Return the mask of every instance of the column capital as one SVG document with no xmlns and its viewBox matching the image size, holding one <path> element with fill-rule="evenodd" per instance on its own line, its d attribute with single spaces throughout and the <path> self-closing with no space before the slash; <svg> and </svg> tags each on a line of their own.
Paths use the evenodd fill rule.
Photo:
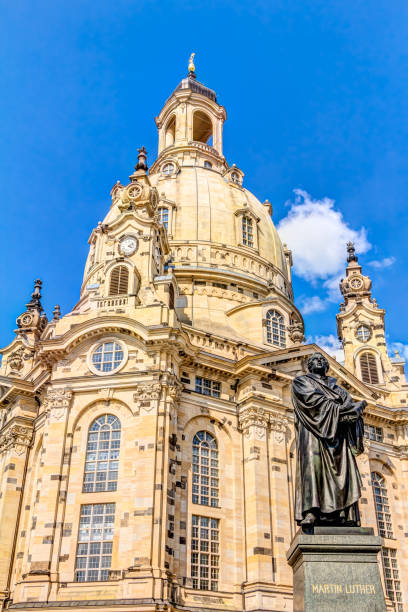
<svg viewBox="0 0 408 612">
<path fill-rule="evenodd" d="M 33 430 L 29 427 L 21 425 L 13 424 L 0 435 L 0 453 L 13 448 L 18 456 L 24 453 L 26 449 L 31 443 Z"/>
<path fill-rule="evenodd" d="M 73 396 L 72 390 L 68 388 L 49 388 L 43 402 L 44 407 L 47 411 L 49 417 L 53 416 L 56 420 L 60 420 L 64 415 L 66 411 L 69 407 Z"/>
</svg>

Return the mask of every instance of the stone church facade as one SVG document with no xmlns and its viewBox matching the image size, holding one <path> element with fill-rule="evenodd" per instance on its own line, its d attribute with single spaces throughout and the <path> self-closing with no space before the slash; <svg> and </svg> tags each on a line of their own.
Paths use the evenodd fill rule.
<svg viewBox="0 0 408 612">
<path fill-rule="evenodd" d="M 293 377 L 304 371 L 306 358 L 319 347 L 304 344 L 303 318 L 293 301 L 290 250 L 282 244 L 272 221 L 272 208 L 244 188 L 244 172 L 223 157 L 223 124 L 227 116 L 212 90 L 197 81 L 193 68 L 169 98 L 157 118 L 159 154 L 148 172 L 145 149 L 139 149 L 138 162 L 128 184 L 116 183 L 111 192 L 112 202 L 105 219 L 92 230 L 79 302 L 63 317 L 57 307 L 49 321 L 41 306 L 41 281 L 37 281 L 25 311 L 18 318 L 14 341 L 2 350 L 0 377 L 0 601 L 3 609 L 141 611 L 170 610 L 290 611 L 292 607 L 292 575 L 285 556 L 297 528 L 293 518 L 295 444 L 290 390 Z M 389 610 L 408 610 L 408 390 L 402 358 L 389 356 L 385 342 L 385 313 L 371 296 L 371 281 L 363 272 L 353 248 L 349 243 L 346 274 L 340 286 L 344 299 L 336 321 L 345 352 L 344 366 L 328 355 L 331 373 L 357 399 L 366 399 L 366 451 L 358 460 L 363 480 L 362 525 L 374 526 L 383 539 L 382 569 Z"/>
</svg>

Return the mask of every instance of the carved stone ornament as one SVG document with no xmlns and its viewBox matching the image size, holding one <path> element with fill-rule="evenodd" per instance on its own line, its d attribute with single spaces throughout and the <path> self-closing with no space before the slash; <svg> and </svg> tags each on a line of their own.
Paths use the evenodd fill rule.
<svg viewBox="0 0 408 612">
<path fill-rule="evenodd" d="M 262 440 L 266 434 L 266 429 L 268 425 L 268 413 L 261 408 L 250 407 L 243 410 L 239 415 L 239 425 L 245 436 L 248 437 L 251 435 L 251 429 L 254 428 L 253 431 L 256 439 Z"/>
<path fill-rule="evenodd" d="M 256 439 L 260 440 L 265 438 L 267 427 L 273 432 L 273 438 L 276 442 L 281 443 L 284 441 L 286 432 L 288 427 L 288 422 L 286 418 L 276 413 L 270 413 L 261 408 L 255 408 L 251 407 L 243 410 L 239 416 L 239 425 L 241 430 L 246 437 L 250 437 L 252 427 Z"/>
<path fill-rule="evenodd" d="M 136 391 L 133 395 L 134 402 L 138 405 L 139 409 L 142 405 L 144 409 L 148 411 L 152 409 L 152 407 L 148 402 L 155 400 L 157 401 L 160 397 L 162 387 L 160 383 L 144 383 L 136 385 Z"/>
<path fill-rule="evenodd" d="M 22 346 L 13 352 L 7 360 L 9 366 L 12 374 L 17 374 L 22 369 L 25 350 Z"/>
<path fill-rule="evenodd" d="M 299 344 L 303 342 L 305 338 L 304 335 L 304 330 L 303 325 L 301 322 L 297 322 L 290 325 L 288 327 L 288 331 L 289 337 L 292 342 L 296 344 Z"/>
<path fill-rule="evenodd" d="M 273 433 L 273 437 L 275 441 L 280 444 L 285 441 L 285 435 L 288 428 L 288 420 L 284 417 L 280 415 L 275 414 L 271 414 L 269 420 L 270 428 Z"/>
<path fill-rule="evenodd" d="M 170 400 L 174 403 L 178 401 L 182 391 L 182 385 L 177 381 L 173 381 L 173 382 L 168 388 L 168 395 Z"/>
<path fill-rule="evenodd" d="M 32 439 L 32 429 L 25 426 L 17 425 L 13 425 L 0 435 L 0 453 L 10 449 L 14 449 L 17 455 L 22 455 L 30 444 Z"/>
<path fill-rule="evenodd" d="M 69 408 L 73 393 L 70 389 L 64 388 L 66 389 L 49 389 L 45 398 L 43 404 L 46 410 L 48 410 L 50 416 L 51 416 L 57 420 L 61 419 L 64 415 L 67 409 Z"/>
</svg>

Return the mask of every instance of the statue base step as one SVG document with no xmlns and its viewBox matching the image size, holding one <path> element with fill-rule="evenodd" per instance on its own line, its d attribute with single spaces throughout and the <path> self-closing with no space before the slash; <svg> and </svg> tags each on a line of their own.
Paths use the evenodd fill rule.
<svg viewBox="0 0 408 612">
<path fill-rule="evenodd" d="M 386 607 L 377 557 L 381 549 L 381 537 L 374 536 L 372 528 L 350 527 L 314 527 L 314 534 L 307 534 L 299 530 L 295 536 L 287 553 L 287 560 L 293 571 L 293 612 L 349 612 L 354 609 L 363 612 L 386 612 Z"/>
</svg>

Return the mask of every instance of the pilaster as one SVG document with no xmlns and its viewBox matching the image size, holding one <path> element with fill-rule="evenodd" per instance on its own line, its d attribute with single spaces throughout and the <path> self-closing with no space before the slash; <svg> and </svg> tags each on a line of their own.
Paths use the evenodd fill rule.
<svg viewBox="0 0 408 612">
<path fill-rule="evenodd" d="M 274 582 L 274 572 L 273 553 L 271 537 L 272 518 L 270 504 L 270 483 L 268 461 L 267 435 L 269 416 L 267 411 L 251 402 L 251 405 L 244 406 L 239 413 L 239 422 L 242 433 L 244 482 L 246 550 L 247 577 L 244 586 L 246 609 L 260 609 L 262 596 L 256 585 Z"/>
<path fill-rule="evenodd" d="M 27 464 L 29 449 L 32 437 L 32 427 L 31 423 L 16 420 L 12 420 L 3 429 L 0 435 L 0 467 L 1 471 L 0 486 L 0 607 L 9 594 L 11 570 L 18 526 L 22 492 Z"/>
<path fill-rule="evenodd" d="M 66 483 L 67 477 L 64 473 L 64 456 L 66 440 L 66 430 L 70 405 L 73 393 L 70 389 L 56 389 L 50 388 L 44 400 L 44 404 L 46 419 L 44 430 L 44 437 L 47 441 L 44 447 L 44 452 L 40 459 L 39 479 L 34 484 L 37 488 L 32 519 L 32 532 L 29 561 L 28 565 L 29 569 L 28 574 L 23 576 L 23 586 L 24 598 L 34 598 L 46 601 L 50 594 L 51 583 L 58 581 L 57 566 L 57 559 L 52 563 L 54 547 L 54 543 L 58 542 L 59 534 L 58 524 L 63 523 L 61 514 L 66 497 Z"/>
</svg>

